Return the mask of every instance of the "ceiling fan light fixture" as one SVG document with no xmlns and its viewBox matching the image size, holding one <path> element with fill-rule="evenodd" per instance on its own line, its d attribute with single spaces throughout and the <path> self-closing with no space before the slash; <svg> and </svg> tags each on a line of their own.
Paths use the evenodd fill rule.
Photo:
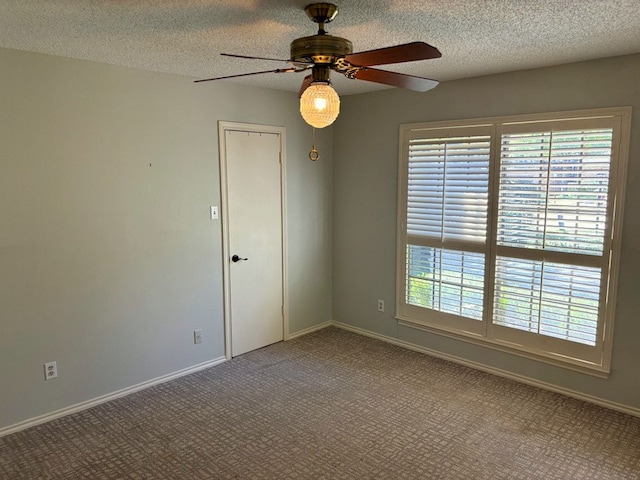
<svg viewBox="0 0 640 480">
<path fill-rule="evenodd" d="M 335 121 L 339 114 L 340 104 L 340 98 L 329 82 L 313 82 L 305 90 L 300 98 L 300 112 L 304 120 L 310 125 L 316 128 L 323 128 L 329 126 Z"/>
</svg>

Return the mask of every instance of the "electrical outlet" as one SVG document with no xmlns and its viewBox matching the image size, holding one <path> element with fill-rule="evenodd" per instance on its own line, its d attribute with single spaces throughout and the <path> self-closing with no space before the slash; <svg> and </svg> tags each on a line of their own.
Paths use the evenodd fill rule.
<svg viewBox="0 0 640 480">
<path fill-rule="evenodd" d="M 49 380 L 54 379 L 58 377 L 57 366 L 56 360 L 52 362 L 49 362 L 44 364 L 45 376 L 45 380 Z"/>
<path fill-rule="evenodd" d="M 377 310 L 380 312 L 384 312 L 385 307 L 384 304 L 384 300 L 378 299 L 377 304 Z"/>
<path fill-rule="evenodd" d="M 198 330 L 194 330 L 194 344 L 198 344 L 202 343 L 202 329 L 196 329 Z"/>
</svg>

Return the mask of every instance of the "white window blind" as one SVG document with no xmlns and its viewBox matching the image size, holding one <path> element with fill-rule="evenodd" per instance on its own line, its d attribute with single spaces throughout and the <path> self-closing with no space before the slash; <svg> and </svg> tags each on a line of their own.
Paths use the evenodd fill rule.
<svg viewBox="0 0 640 480">
<path fill-rule="evenodd" d="M 598 328 L 599 306 L 599 297 L 601 278 L 601 269 L 597 268 L 518 259 L 498 256 L 496 263 L 496 272 L 494 306 L 494 322 L 499 325 L 589 345 L 595 345 Z"/>
<path fill-rule="evenodd" d="M 552 363 L 606 372 L 610 366 L 613 310 L 620 245 L 621 219 L 630 125 L 630 108 L 612 108 L 550 115 L 540 114 L 471 121 L 408 125 L 401 128 L 398 259 L 398 318 L 403 321 L 429 326 L 511 352 L 520 351 Z"/>
<path fill-rule="evenodd" d="M 484 269 L 485 256 L 481 254 L 412 245 L 408 245 L 407 252 L 407 303 L 478 320 L 482 320 Z"/>
<path fill-rule="evenodd" d="M 611 156 L 612 129 L 607 129 L 509 134 L 502 135 L 498 220 L 498 243 L 502 245 L 598 255 L 603 253 Z"/>
<path fill-rule="evenodd" d="M 613 132 L 612 128 L 557 130 L 502 134 L 501 149 L 497 245 L 534 250 L 541 253 L 527 254 L 512 250 L 509 257 L 498 256 L 496 263 L 494 294 L 494 324 L 591 345 L 596 345 L 600 312 L 601 275 L 608 261 L 603 255 L 605 244 L 605 230 L 608 219 L 608 198 Z M 556 262 L 548 262 L 542 254 L 546 251 L 561 252 Z M 600 257 L 601 264 L 589 258 L 583 255 Z M 516 259 L 515 255 L 526 256 L 532 260 Z"/>
<path fill-rule="evenodd" d="M 442 241 L 455 240 L 484 243 L 486 239 L 488 190 L 489 148 L 489 136 L 468 136 L 466 137 L 412 139 L 409 145 L 408 189 L 407 210 L 407 230 L 410 235 L 424 236 Z"/>
<path fill-rule="evenodd" d="M 406 302 L 413 305 L 425 307 L 478 320 L 482 319 L 484 268 L 485 256 L 483 251 L 487 235 L 487 213 L 489 182 L 489 157 L 490 135 L 461 135 L 461 136 L 413 138 L 409 143 L 406 222 L 410 242 L 407 246 L 406 267 Z M 448 243 L 452 243 L 462 250 L 443 248 Z"/>
</svg>

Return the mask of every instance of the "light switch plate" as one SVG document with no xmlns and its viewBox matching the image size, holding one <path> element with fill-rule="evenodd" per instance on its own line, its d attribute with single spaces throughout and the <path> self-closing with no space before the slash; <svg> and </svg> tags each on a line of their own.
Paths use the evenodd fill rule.
<svg viewBox="0 0 640 480">
<path fill-rule="evenodd" d="M 214 220 L 218 219 L 219 218 L 218 211 L 218 206 L 211 206 L 211 219 Z"/>
<path fill-rule="evenodd" d="M 194 330 L 194 344 L 198 344 L 202 343 L 202 329 L 196 329 L 198 330 Z"/>
</svg>

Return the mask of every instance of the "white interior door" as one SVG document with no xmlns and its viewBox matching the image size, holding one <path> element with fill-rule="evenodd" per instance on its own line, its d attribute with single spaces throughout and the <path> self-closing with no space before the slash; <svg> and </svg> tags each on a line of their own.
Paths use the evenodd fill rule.
<svg viewBox="0 0 640 480">
<path fill-rule="evenodd" d="M 283 227 L 281 156 L 281 134 L 275 133 L 224 129 L 226 157 L 227 263 L 228 280 L 227 313 L 229 317 L 231 357 L 283 340 L 284 321 L 283 277 Z"/>
</svg>

